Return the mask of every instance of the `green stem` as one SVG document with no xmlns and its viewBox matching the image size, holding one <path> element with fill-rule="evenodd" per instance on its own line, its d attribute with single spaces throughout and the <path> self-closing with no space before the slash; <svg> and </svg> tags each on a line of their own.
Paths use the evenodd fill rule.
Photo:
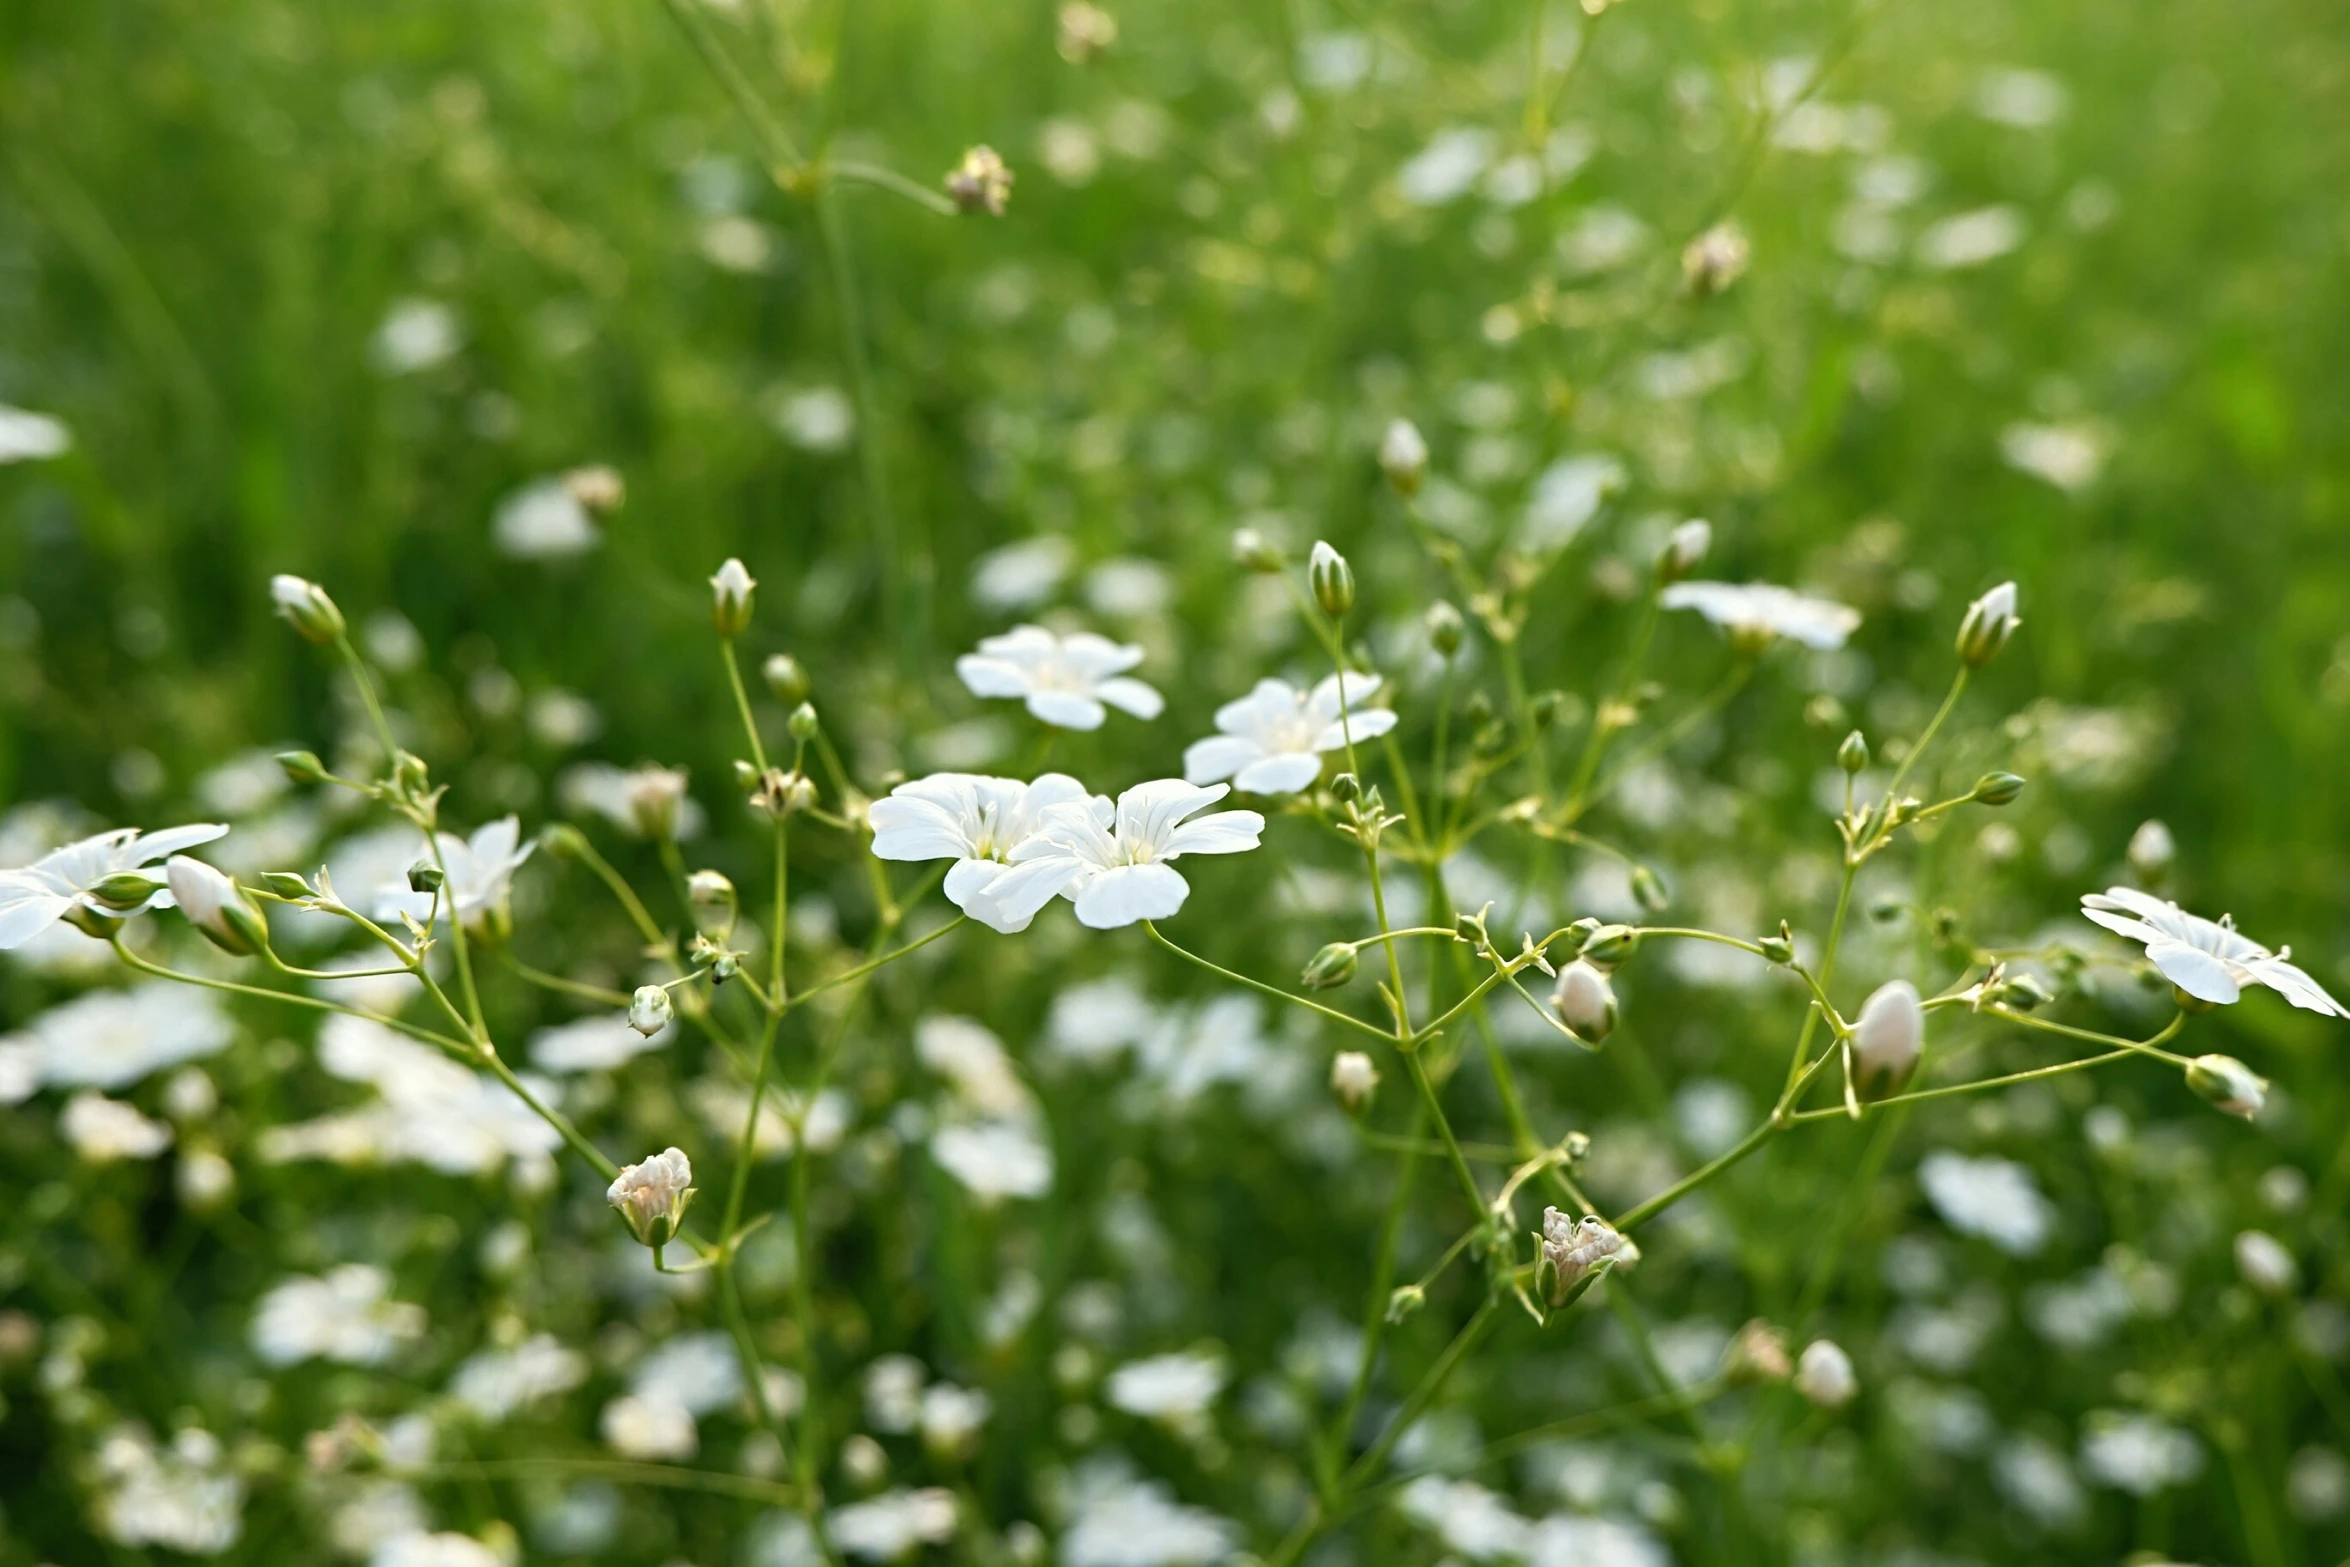
<svg viewBox="0 0 2350 1567">
<path fill-rule="evenodd" d="M 470 1058 L 473 1048 L 465 1041 L 393 1017 L 376 1014 L 335 1001 L 182 972 L 143 959 L 126 947 L 118 935 L 109 941 L 120 959 L 131 969 L 155 977 L 231 994 L 238 994 L 361 1019 L 440 1047 L 455 1056 Z"/>
<path fill-rule="evenodd" d="M 1145 920 L 1143 924 L 1146 933 L 1161 946 L 1192 963 L 1235 983 L 1308 1010 L 1387 1043 L 1396 1043 L 1396 1036 L 1365 1021 L 1223 967 L 1178 945 L 1159 931 L 1154 922 Z"/>
<path fill-rule="evenodd" d="M 768 764 L 732 638 L 724 638 L 720 644 L 724 663 L 739 717 L 750 746 L 755 767 L 763 774 L 768 770 Z"/>
<path fill-rule="evenodd" d="M 959 216 L 959 210 L 953 201 L 941 191 L 924 186 L 888 168 L 842 160 L 829 160 L 822 171 L 828 179 L 871 185 L 901 196 L 930 211 L 948 217 Z"/>
<path fill-rule="evenodd" d="M 928 638 L 920 611 L 927 607 L 907 604 L 912 589 L 880 444 L 880 410 L 875 396 L 855 267 L 832 183 L 819 185 L 813 203 L 821 241 L 834 285 L 841 346 L 857 416 L 856 439 L 882 585 L 884 635 L 899 647 L 912 668 Z"/>
</svg>

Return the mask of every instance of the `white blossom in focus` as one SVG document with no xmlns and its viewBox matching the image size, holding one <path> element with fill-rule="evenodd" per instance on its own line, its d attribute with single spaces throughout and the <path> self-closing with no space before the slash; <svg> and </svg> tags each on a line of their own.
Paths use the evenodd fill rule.
<svg viewBox="0 0 2350 1567">
<path fill-rule="evenodd" d="M 1099 930 L 1173 916 L 1188 896 L 1188 882 L 1168 863 L 1184 854 L 1240 853 L 1257 848 L 1265 818 L 1249 810 L 1219 811 L 1194 820 L 1185 820 L 1230 792 L 1225 784 L 1202 788 L 1177 779 L 1161 779 L 1123 791 L 1114 805 L 1102 796 L 1049 809 L 1037 834 L 1013 851 L 1014 864 L 1076 862 L 1061 891 L 1074 902 L 1079 922 Z"/>
<path fill-rule="evenodd" d="M 293 1277 L 273 1287 L 260 1301 L 251 1336 L 255 1353 L 268 1365 L 281 1367 L 316 1358 L 351 1365 L 382 1365 L 400 1344 L 420 1337 L 427 1323 L 424 1307 L 388 1299 L 393 1280 L 381 1269 L 362 1262 L 338 1266 L 322 1277 Z"/>
<path fill-rule="evenodd" d="M 2204 1003 L 2225 1004 L 2238 1000 L 2245 985 L 2262 985 L 2278 992 L 2296 1007 L 2346 1019 L 2350 1012 L 2302 969 L 2289 962 L 2290 947 L 2274 952 L 2238 933 L 2228 915 L 2215 922 L 2181 910 L 2178 905 L 2130 888 L 2118 887 L 2082 897 L 2084 917 L 2146 947 L 2147 959 L 2180 990 Z"/>
<path fill-rule="evenodd" d="M 1392 710 L 1363 708 L 1382 683 L 1376 674 L 1331 674 L 1305 693 L 1281 679 L 1262 679 L 1248 696 L 1222 705 L 1214 716 L 1219 735 L 1191 744 L 1184 753 L 1185 780 L 1202 785 L 1229 779 L 1242 793 L 1291 794 L 1310 786 L 1320 774 L 1323 755 L 1382 736 L 1394 728 L 1398 717 Z"/>
<path fill-rule="evenodd" d="M 222 838 L 230 830 L 222 824 L 194 824 L 145 833 L 136 828 L 121 828 L 62 847 L 25 866 L 0 872 L 0 950 L 19 948 L 78 905 L 100 908 L 90 894 L 97 885 L 113 875 L 140 870 L 181 851 Z M 171 895 L 159 882 L 154 892 L 135 908 L 105 910 L 116 915 L 172 905 Z"/>
<path fill-rule="evenodd" d="M 963 773 L 943 773 L 902 784 L 869 808 L 875 856 L 896 862 L 954 858 L 944 883 L 945 894 L 958 908 L 1003 934 L 1025 931 L 1037 912 L 1073 880 L 1081 868 L 1064 857 L 1034 868 L 1011 866 L 1012 854 L 1036 836 L 1047 812 L 1058 805 L 1081 804 L 1089 798 L 1083 784 L 1065 774 L 1047 773 L 1030 782 Z"/>
<path fill-rule="evenodd" d="M 1676 582 L 1664 588 L 1659 602 L 1666 609 L 1692 609 L 1728 631 L 1765 640 L 1782 637 L 1816 649 L 1831 650 L 1841 647 L 1861 622 L 1860 612 L 1832 601 L 1807 596 L 1774 584 L 1735 584 L 1711 581 Z"/>
<path fill-rule="evenodd" d="M 1007 633 L 982 639 L 976 652 L 957 658 L 957 675 L 975 696 L 1022 699 L 1033 717 L 1057 727 L 1091 731 L 1103 724 L 1108 706 L 1146 720 L 1157 717 L 1165 704 L 1156 689 L 1123 673 L 1139 664 L 1145 655 L 1139 645 L 1115 643 L 1093 632 L 1080 632 L 1063 637 L 1036 625 L 1022 625 Z"/>
<path fill-rule="evenodd" d="M 693 1175 L 689 1159 L 679 1148 L 671 1147 L 640 1162 L 624 1167 L 607 1189 L 607 1202 L 621 1213 L 639 1240 L 647 1244 L 671 1238 L 693 1192 Z"/>
</svg>

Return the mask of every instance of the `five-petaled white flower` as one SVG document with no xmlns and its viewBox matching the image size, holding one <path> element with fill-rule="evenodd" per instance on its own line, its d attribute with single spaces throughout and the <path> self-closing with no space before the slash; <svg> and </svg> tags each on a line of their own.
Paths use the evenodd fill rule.
<svg viewBox="0 0 2350 1567">
<path fill-rule="evenodd" d="M 1047 773 L 1030 782 L 974 774 L 942 773 L 905 783 L 870 807 L 874 855 L 885 860 L 912 861 L 951 858 L 957 862 L 945 877 L 944 892 L 958 908 L 1001 933 L 1024 931 L 1041 908 L 1068 885 L 1081 867 L 1066 855 L 1023 866 L 1012 866 L 1013 852 L 1035 835 L 1047 809 L 1089 800 L 1083 784 L 1065 774 Z"/>
<path fill-rule="evenodd" d="M 1780 636 L 1823 651 L 1839 648 L 1862 621 L 1858 611 L 1832 601 L 1810 597 L 1771 583 L 1735 584 L 1711 581 L 1689 581 L 1671 584 L 1664 589 L 1659 603 L 1667 609 L 1692 609 L 1734 634 L 1765 642 Z"/>
<path fill-rule="evenodd" d="M 1143 660 L 1140 646 L 1114 643 L 1096 633 L 1082 632 L 1063 637 L 1036 625 L 1022 625 L 1005 634 L 983 638 L 977 652 L 957 658 L 957 675 L 979 697 L 1022 698 L 1031 714 L 1045 723 L 1076 730 L 1093 730 L 1105 722 L 1105 704 L 1146 720 L 1157 717 L 1164 705 L 1161 695 L 1150 685 L 1123 674 Z"/>
<path fill-rule="evenodd" d="M 1078 921 L 1095 929 L 1108 929 L 1173 916 L 1188 896 L 1188 882 L 1168 863 L 1184 854 L 1239 853 L 1258 847 L 1264 816 L 1249 810 L 1220 811 L 1195 820 L 1185 820 L 1230 792 L 1226 784 L 1201 787 L 1176 779 L 1161 779 L 1124 791 L 1114 803 L 1102 796 L 1049 808 L 1036 835 L 1012 851 L 1013 863 L 1022 870 L 1037 864 L 1039 876 L 1067 872 L 1060 890 L 1074 902 Z"/>
<path fill-rule="evenodd" d="M 436 834 L 434 841 L 447 877 L 439 899 L 442 916 L 453 906 L 459 919 L 471 930 L 505 909 L 512 875 L 530 855 L 536 843 L 521 843 L 518 817 L 510 816 L 482 825 L 466 840 L 446 832 Z M 413 892 L 404 881 L 386 885 L 377 893 L 378 917 L 394 917 L 404 911 L 422 921 L 433 909 L 433 895 Z"/>
<path fill-rule="evenodd" d="M 2180 990 L 2201 1001 L 2222 1004 L 2236 1002 L 2244 985 L 2263 985 L 2276 991 L 2298 1008 L 2349 1019 L 2350 1012 L 2309 975 L 2289 961 L 2290 947 L 2274 952 L 2238 933 L 2227 915 L 2215 922 L 2181 910 L 2177 905 L 2133 889 L 2116 887 L 2082 897 L 2084 917 L 2125 937 L 2145 944 L 2147 959 Z"/>
<path fill-rule="evenodd" d="M 192 824 L 145 834 L 135 828 L 120 828 L 55 850 L 29 866 L 0 872 L 0 951 L 22 946 L 77 906 L 101 907 L 90 894 L 106 878 L 140 869 L 183 850 L 221 838 L 230 830 L 220 824 Z M 119 915 L 172 904 L 172 897 L 159 879 L 153 892 L 134 908 L 104 906 L 104 912 Z"/>
<path fill-rule="evenodd" d="M 1395 712 L 1361 706 L 1378 690 L 1382 679 L 1374 674 L 1330 675 L 1306 693 L 1277 678 L 1261 679 L 1249 695 L 1219 707 L 1214 719 L 1220 734 L 1194 743 L 1184 751 L 1185 778 L 1194 785 L 1230 779 L 1240 791 L 1263 794 L 1294 793 L 1311 785 L 1320 774 L 1322 754 L 1386 734 L 1398 722 Z"/>
</svg>

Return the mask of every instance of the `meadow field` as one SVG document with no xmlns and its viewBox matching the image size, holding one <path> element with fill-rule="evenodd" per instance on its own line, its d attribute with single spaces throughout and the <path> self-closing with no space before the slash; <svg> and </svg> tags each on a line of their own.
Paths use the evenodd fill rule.
<svg viewBox="0 0 2350 1567">
<path fill-rule="evenodd" d="M 2350 28 L 2325 0 L 1566 0 L 348 0 L 19 0 L 0 10 L 0 1566 L 159 1563 L 1130 1566 L 2336 1567 L 2350 1556 L 2350 666 Z"/>
</svg>

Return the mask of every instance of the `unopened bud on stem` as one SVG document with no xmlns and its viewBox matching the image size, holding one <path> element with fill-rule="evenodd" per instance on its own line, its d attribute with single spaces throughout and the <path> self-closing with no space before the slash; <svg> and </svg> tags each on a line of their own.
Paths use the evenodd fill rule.
<svg viewBox="0 0 2350 1567">
<path fill-rule="evenodd" d="M 1914 1073 L 1921 1054 L 1924 1016 L 1918 992 L 1909 981 L 1896 979 L 1881 986 L 1865 1001 L 1853 1030 L 1851 1042 L 1855 1091 L 1863 1102 L 1874 1102 L 1899 1092 Z"/>
<path fill-rule="evenodd" d="M 1425 476 L 1430 455 L 1425 440 L 1415 425 L 1407 419 L 1395 418 L 1385 429 L 1378 452 L 1380 466 L 1389 484 L 1399 495 L 1408 498 L 1417 493 Z"/>
<path fill-rule="evenodd" d="M 807 699 L 811 689 L 810 681 L 799 661 L 790 654 L 780 652 L 767 657 L 762 666 L 762 675 L 770 691 L 778 701 L 795 704 Z"/>
<path fill-rule="evenodd" d="M 1345 558 L 1325 541 L 1317 541 L 1311 553 L 1308 570 L 1309 583 L 1314 601 L 1323 614 L 1334 620 L 1344 619 L 1355 602 L 1355 582 L 1351 568 Z"/>
<path fill-rule="evenodd" d="M 1353 943 L 1330 943 L 1320 949 L 1306 965 L 1301 975 L 1301 985 L 1310 990 L 1330 989 L 1346 984 L 1356 973 L 1358 965 L 1358 949 Z"/>
<path fill-rule="evenodd" d="M 1668 584 L 1686 579 L 1711 549 L 1712 529 L 1709 521 L 1691 518 L 1673 528 L 1657 560 L 1657 574 L 1660 581 Z"/>
<path fill-rule="evenodd" d="M 2015 800 L 2026 786 L 2026 779 L 2011 772 L 1992 772 L 1983 775 L 1976 783 L 1969 797 L 1975 802 L 1994 807 L 2003 806 Z"/>
<path fill-rule="evenodd" d="M 346 629 L 344 617 L 324 588 L 318 584 L 291 574 L 278 574 L 271 579 L 270 590 L 276 610 L 306 640 L 319 645 L 333 645 L 344 636 Z"/>
<path fill-rule="evenodd" d="M 1855 775 L 1865 770 L 1870 763 L 1870 749 L 1862 732 L 1855 728 L 1843 741 L 1838 748 L 1837 761 L 1840 768 L 1849 775 Z"/>
<path fill-rule="evenodd" d="M 1963 664 L 1970 669 L 1981 668 L 1997 656 L 2021 622 L 2016 612 L 2018 598 L 2016 585 L 2011 581 L 1994 587 L 1969 605 L 1956 640 L 1956 649 Z"/>
<path fill-rule="evenodd" d="M 627 1016 L 629 1025 L 642 1036 L 649 1038 L 657 1034 L 671 1022 L 674 1009 L 672 999 L 667 989 L 658 985 L 648 984 L 639 987 L 632 997 Z"/>
<path fill-rule="evenodd" d="M 751 622 L 756 584 L 740 558 L 729 557 L 710 580 L 713 596 L 713 623 L 721 636 L 730 639 L 740 635 Z"/>
</svg>

